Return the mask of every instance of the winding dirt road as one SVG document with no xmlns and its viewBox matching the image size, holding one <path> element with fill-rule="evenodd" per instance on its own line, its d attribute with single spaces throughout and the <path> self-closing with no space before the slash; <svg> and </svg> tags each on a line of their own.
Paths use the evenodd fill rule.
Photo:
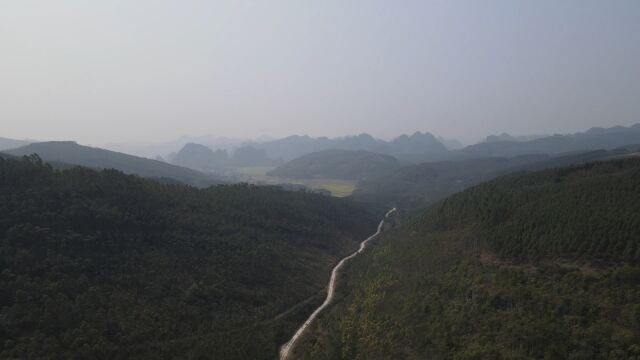
<svg viewBox="0 0 640 360">
<path fill-rule="evenodd" d="M 362 241 L 358 250 L 350 255 L 344 258 L 333 268 L 327 290 L 327 296 L 325 300 L 307 319 L 288 342 L 282 346 L 280 353 L 280 360 L 287 360 L 295 344 L 307 328 L 312 324 L 315 319 L 331 302 L 334 296 L 337 276 L 340 270 L 346 261 L 360 254 L 365 248 L 368 242 L 380 234 L 386 218 L 397 209 L 394 208 L 387 212 L 384 218 L 380 222 L 375 233 L 363 241 Z"/>
</svg>

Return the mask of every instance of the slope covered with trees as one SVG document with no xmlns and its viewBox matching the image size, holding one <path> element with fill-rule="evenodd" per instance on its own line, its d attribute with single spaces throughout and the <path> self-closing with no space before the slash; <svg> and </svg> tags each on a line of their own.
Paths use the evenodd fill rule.
<svg viewBox="0 0 640 360">
<path fill-rule="evenodd" d="M 358 180 L 372 178 L 377 178 L 381 176 L 389 174 L 400 167 L 397 160 L 391 156 L 365 151 L 333 150 L 326 150 L 305 155 L 284 164 L 269 173 L 268 175 L 291 178 L 320 178 L 337 179 Z"/>
<path fill-rule="evenodd" d="M 296 348 L 296 359 L 635 359 L 640 357 L 640 165 L 640 159 L 628 159 L 506 176 L 474 187 L 444 200 L 407 225 L 385 233 L 370 251 L 348 265 L 341 289 L 350 289 Z"/>
<path fill-rule="evenodd" d="M 455 160 L 426 163 L 405 166 L 387 176 L 367 179 L 359 183 L 355 195 L 358 199 L 372 201 L 383 202 L 389 204 L 399 204 L 406 208 L 421 208 L 434 203 L 448 196 L 482 182 L 490 180 L 499 176 L 520 171 L 531 171 L 612 159 L 638 156 L 638 144 L 612 150 L 600 150 L 557 155 L 524 155 L 511 158 L 497 157 L 478 158 L 469 160 Z"/>
<path fill-rule="evenodd" d="M 160 161 L 148 159 L 108 150 L 80 145 L 72 141 L 51 141 L 30 144 L 16 149 L 8 150 L 3 152 L 16 156 L 23 156 L 36 154 L 45 161 L 56 164 L 61 163 L 82 166 L 99 169 L 115 169 L 130 174 L 167 181 L 179 182 L 196 186 L 207 186 L 222 183 L 221 178 L 183 167 L 170 164 Z"/>
<path fill-rule="evenodd" d="M 274 359 L 279 346 L 288 338 L 309 309 L 321 301 L 330 270 L 337 260 L 357 247 L 358 242 L 375 229 L 379 214 L 351 202 L 302 192 L 287 192 L 275 187 L 258 187 L 246 185 L 224 185 L 203 189 L 179 185 L 165 185 L 112 170 L 96 171 L 80 167 L 59 171 L 33 156 L 26 160 L 0 159 L 0 358 L 181 358 Z"/>
</svg>

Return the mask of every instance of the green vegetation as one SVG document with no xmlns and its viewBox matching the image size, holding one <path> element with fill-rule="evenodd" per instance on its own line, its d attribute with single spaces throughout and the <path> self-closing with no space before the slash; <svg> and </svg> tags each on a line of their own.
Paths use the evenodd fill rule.
<svg viewBox="0 0 640 360">
<path fill-rule="evenodd" d="M 535 155 L 509 159 L 505 158 L 487 158 L 468 160 L 445 161 L 405 166 L 388 176 L 365 180 L 360 182 L 355 196 L 361 199 L 371 200 L 393 204 L 398 203 L 407 208 L 419 208 L 431 204 L 447 196 L 484 181 L 497 176 L 515 166 L 543 160 L 549 158 L 543 155 L 539 156 Z"/>
<path fill-rule="evenodd" d="M 115 169 L 126 173 L 160 180 L 166 182 L 178 182 L 203 187 L 221 183 L 221 179 L 209 174 L 155 160 L 143 158 L 112 151 L 80 145 L 71 141 L 53 141 L 47 142 L 34 143 L 15 149 L 4 152 L 16 156 L 27 156 L 35 153 L 41 158 L 57 167 L 61 164 L 61 168 L 76 165 L 99 169 Z"/>
<path fill-rule="evenodd" d="M 268 173 L 268 175 L 281 177 L 301 179 L 326 178 L 352 180 L 357 180 L 382 176 L 390 173 L 399 168 L 398 160 L 391 156 L 365 151 L 361 151 L 339 150 L 336 149 L 332 150 L 326 150 L 301 156 L 280 166 L 274 170 Z"/>
<path fill-rule="evenodd" d="M 636 156 L 638 152 L 638 146 L 629 146 L 610 151 L 601 150 L 582 152 L 555 156 L 543 155 L 524 155 L 511 158 L 497 157 L 478 158 L 470 160 L 458 160 L 444 161 L 405 166 L 388 176 L 365 180 L 359 182 L 355 197 L 361 200 L 374 201 L 393 205 L 400 204 L 403 208 L 419 209 L 432 204 L 448 196 L 485 181 L 490 180 L 499 176 L 520 171 L 531 171 L 610 159 Z"/>
<path fill-rule="evenodd" d="M 330 192 L 332 196 L 337 197 L 344 197 L 349 196 L 353 193 L 356 188 L 356 182 L 347 180 L 325 179 L 286 179 L 287 182 L 294 184 L 303 185 L 311 189 L 318 190 L 325 190 Z"/>
<path fill-rule="evenodd" d="M 372 248 L 347 266 L 340 289 L 349 289 L 302 340 L 295 353 L 297 359 L 640 359 L 640 200 L 640 159 L 626 159 L 503 177 L 466 190 L 443 201 L 406 226 L 385 233 Z"/>
<path fill-rule="evenodd" d="M 343 182 L 328 182 L 320 185 L 319 188 L 324 189 L 330 192 L 332 196 L 339 197 L 343 197 L 351 195 L 355 189 L 355 183 Z"/>
<path fill-rule="evenodd" d="M 300 192 L 287 192 L 275 187 L 259 187 L 247 185 L 224 185 L 203 189 L 180 185 L 167 185 L 110 170 L 98 172 L 80 167 L 59 171 L 33 156 L 26 160 L 0 159 L 0 317 L 0 358 L 150 358 L 275 359 L 279 348 L 314 306 L 321 302 L 330 270 L 337 260 L 357 247 L 358 242 L 373 230 L 380 215 L 347 200 Z"/>
</svg>

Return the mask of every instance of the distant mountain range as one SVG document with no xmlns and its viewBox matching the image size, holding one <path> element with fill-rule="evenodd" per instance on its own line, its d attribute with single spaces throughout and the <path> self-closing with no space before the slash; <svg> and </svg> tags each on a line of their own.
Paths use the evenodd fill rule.
<svg viewBox="0 0 640 360">
<path fill-rule="evenodd" d="M 234 149 L 231 154 L 225 149 L 217 149 L 215 151 L 208 147 L 200 144 L 188 143 L 178 152 L 172 156 L 169 160 L 173 164 L 201 171 L 209 172 L 222 171 L 231 168 L 254 166 L 263 166 L 276 164 L 276 162 L 269 157 L 264 149 L 258 149 L 252 146 L 244 146 Z"/>
<path fill-rule="evenodd" d="M 171 160 L 172 163 L 178 165 L 194 169 L 199 169 L 205 171 L 211 171 L 220 169 L 228 166 L 230 159 L 226 150 L 221 149 L 214 151 L 208 147 L 200 144 L 188 143 L 176 154 L 175 154 Z"/>
<path fill-rule="evenodd" d="M 595 150 L 552 155 L 546 154 L 535 154 L 512 157 L 484 157 L 469 159 L 450 160 L 409 165 L 405 166 L 390 174 L 373 177 L 360 182 L 354 196 L 363 200 L 374 201 L 396 204 L 411 208 L 420 208 L 426 205 L 434 203 L 450 195 L 482 182 L 510 173 L 526 172 L 615 159 L 635 157 L 640 156 L 640 145 L 636 145 L 607 150 Z"/>
<path fill-rule="evenodd" d="M 618 126 L 610 128 L 593 128 L 581 133 L 548 136 L 544 135 L 513 136 L 506 133 L 488 136 L 484 142 L 461 148 L 458 142 L 438 138 L 430 133 L 417 132 L 411 135 L 402 135 L 390 141 L 377 139 L 365 133 L 359 135 L 336 138 L 300 136 L 297 135 L 275 140 L 260 142 L 247 142 L 232 149 L 215 149 L 204 144 L 189 143 L 166 160 L 171 163 L 204 172 L 223 171 L 239 167 L 284 165 L 271 174 L 289 177 L 299 177 L 303 174 L 312 177 L 330 177 L 336 175 L 340 178 L 359 179 L 372 177 L 374 166 L 368 163 L 375 157 L 348 152 L 363 152 L 380 154 L 395 157 L 399 163 L 406 164 L 499 157 L 508 158 L 536 154 L 554 155 L 603 149 L 609 150 L 632 144 L 640 144 L 640 123 L 629 127 Z M 342 171 L 347 163 L 354 159 L 360 159 L 366 162 L 355 171 Z M 385 163 L 377 174 L 384 174 L 389 164 Z M 324 152 L 327 150 L 341 150 L 342 152 Z M 366 168 L 366 174 L 359 171 Z M 302 158 L 290 164 L 286 163 Z"/>
<path fill-rule="evenodd" d="M 432 162 L 489 158 L 511 158 L 534 154 L 555 155 L 603 149 L 610 150 L 627 145 L 640 144 L 640 123 L 629 127 L 593 128 L 581 133 L 547 136 L 512 136 L 506 133 L 490 136 L 483 142 L 458 149 L 459 144 L 438 138 L 430 133 L 417 132 L 411 135 L 402 135 L 390 141 L 377 139 L 366 133 L 338 138 L 295 136 L 274 140 L 263 139 L 236 143 L 237 139 L 202 137 L 197 139 L 218 144 L 226 143 L 230 148 L 218 148 L 194 142 L 187 143 L 182 148 L 168 156 L 154 160 L 102 149 L 82 146 L 72 142 L 45 142 L 29 144 L 29 140 L 17 140 L 0 138 L 0 149 L 4 148 L 6 153 L 20 156 L 37 152 L 45 161 L 100 168 L 113 168 L 147 177 L 168 178 L 194 185 L 206 185 L 219 180 L 212 175 L 203 173 L 221 172 L 238 167 L 285 165 L 272 173 L 284 176 L 336 177 L 361 180 L 385 173 L 397 163 L 406 165 Z M 291 164 L 285 163 L 298 158 L 302 159 Z"/>
<path fill-rule="evenodd" d="M 331 149 L 350 150 L 361 150 L 391 155 L 401 160 L 407 157 L 426 154 L 442 154 L 447 152 L 445 145 L 430 133 L 417 132 L 411 135 L 402 135 L 390 141 L 376 139 L 370 135 L 365 133 L 358 135 L 332 139 L 324 137 L 314 138 L 307 136 L 291 136 L 281 139 L 262 143 L 255 146 L 266 151 L 269 157 L 286 161 L 314 152 Z"/>
<path fill-rule="evenodd" d="M 159 155 L 164 159 L 171 160 L 174 155 L 183 147 L 187 144 L 192 143 L 202 144 L 212 149 L 230 149 L 241 145 L 248 142 L 259 141 L 266 141 L 272 139 L 261 139 L 253 140 L 236 138 L 220 137 L 207 135 L 203 136 L 183 136 L 174 140 L 164 142 L 148 144 L 112 143 L 104 145 L 104 148 L 110 150 L 148 158 L 154 158 Z"/>
<path fill-rule="evenodd" d="M 386 141 L 374 138 L 368 134 L 363 134 L 338 138 L 300 136 L 296 135 L 276 140 L 261 142 L 247 142 L 233 149 L 230 156 L 226 149 L 215 149 L 204 144 L 190 143 L 186 144 L 176 153 L 171 155 L 167 160 L 174 164 L 202 171 L 212 171 L 245 166 L 270 166 L 280 164 L 310 154 L 327 150 L 363 151 L 393 156 L 403 161 L 411 161 L 424 158 L 444 156 L 447 152 L 447 148 L 441 141 L 431 134 L 417 132 L 411 135 L 402 135 L 391 141 Z M 456 143 L 450 142 L 451 146 L 455 147 Z"/>
<path fill-rule="evenodd" d="M 17 156 L 36 154 L 45 161 L 68 164 L 100 169 L 116 169 L 129 174 L 135 174 L 140 176 L 168 181 L 175 181 L 196 186 L 207 186 L 223 182 L 219 178 L 190 169 L 158 161 L 102 149 L 80 145 L 71 141 L 50 141 L 31 144 L 10 150 L 4 150 L 6 154 Z"/>
<path fill-rule="evenodd" d="M 547 137 L 550 135 L 531 135 L 517 136 L 513 136 L 507 133 L 503 133 L 498 135 L 491 135 L 486 138 L 483 142 L 491 142 L 512 141 L 521 142 L 534 140 L 545 137 Z"/>
<path fill-rule="evenodd" d="M 634 144 L 640 144 L 640 124 L 636 124 L 628 127 L 619 126 L 608 128 L 592 128 L 585 132 L 565 135 L 557 135 L 549 136 L 527 141 L 497 141 L 485 142 L 469 146 L 454 153 L 457 157 L 476 157 L 497 156 L 510 157 L 528 154 L 556 154 L 577 151 L 604 149 L 614 149 L 625 145 Z"/>
</svg>

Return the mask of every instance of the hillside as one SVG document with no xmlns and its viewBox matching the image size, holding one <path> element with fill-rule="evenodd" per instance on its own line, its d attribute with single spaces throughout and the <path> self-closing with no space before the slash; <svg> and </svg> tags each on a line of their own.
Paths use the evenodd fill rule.
<svg viewBox="0 0 640 360">
<path fill-rule="evenodd" d="M 17 148 L 22 146 L 27 145 L 31 142 L 27 140 L 19 140 L 0 137 L 0 151 L 4 150 Z"/>
<path fill-rule="evenodd" d="M 297 350 L 294 359 L 634 359 L 640 356 L 640 203 L 640 159 L 627 159 L 507 176 L 479 185 L 446 199 L 406 225 L 384 234 L 369 252 L 354 260 L 345 272 L 342 288 L 349 290 L 306 337 Z"/>
<path fill-rule="evenodd" d="M 383 202 L 391 204 L 396 203 L 406 208 L 423 207 L 478 183 L 495 177 L 515 166 L 549 159 L 545 154 L 512 158 L 513 159 L 494 157 L 466 160 L 440 161 L 405 166 L 392 173 L 388 176 L 368 179 L 360 182 L 355 196 L 361 199 Z"/>
<path fill-rule="evenodd" d="M 448 196 L 484 181 L 490 180 L 498 176 L 521 171 L 532 171 L 610 159 L 637 156 L 638 145 L 606 151 L 601 150 L 554 155 L 523 155 L 510 158 L 496 157 L 443 161 L 404 166 L 388 176 L 370 179 L 360 182 L 354 195 L 358 198 L 364 200 L 382 202 L 389 204 L 399 204 L 407 208 L 419 208 L 433 203 Z"/>
<path fill-rule="evenodd" d="M 203 145 L 192 143 L 186 143 L 172 159 L 172 163 L 176 165 L 202 171 L 209 171 L 222 169 L 228 165 L 230 160 L 226 150 L 220 150 L 214 151 Z"/>
<path fill-rule="evenodd" d="M 165 185 L 112 170 L 96 171 L 78 167 L 61 171 L 54 170 L 35 157 L 25 160 L 0 159 L 0 310 L 0 358 L 180 358 L 275 359 L 279 345 L 286 339 L 311 307 L 322 301 L 322 292 L 331 268 L 339 258 L 354 250 L 360 240 L 373 231 L 380 215 L 348 201 L 300 192 L 287 192 L 274 187 L 259 187 L 244 185 L 224 185 L 202 189 L 179 185 Z"/>
<path fill-rule="evenodd" d="M 501 141 L 485 142 L 469 146 L 461 150 L 454 154 L 456 156 L 467 156 L 484 157 L 489 156 L 510 157 L 528 154 L 555 154 L 578 151 L 605 149 L 613 149 L 630 144 L 640 144 L 640 124 L 627 127 L 618 126 L 610 128 L 592 128 L 585 132 L 573 134 L 548 136 L 528 141 Z"/>
<path fill-rule="evenodd" d="M 359 151 L 339 150 L 336 149 L 332 150 L 326 150 L 310 154 L 304 155 L 280 166 L 267 175 L 290 178 L 302 178 L 306 179 L 319 178 L 354 180 L 358 180 L 386 175 L 399 168 L 399 163 L 394 157 L 365 151 Z"/>
<path fill-rule="evenodd" d="M 610 150 L 627 145 L 640 143 L 640 123 L 629 127 L 618 126 L 607 128 L 593 128 L 581 133 L 547 136 L 547 135 L 512 136 L 505 133 L 489 136 L 482 142 L 462 148 L 461 144 L 436 137 L 428 132 L 418 132 L 408 135 L 402 135 L 388 141 L 375 138 L 365 133 L 357 135 L 334 138 L 302 136 L 296 135 L 274 140 L 235 142 L 230 139 L 226 142 L 207 143 L 207 138 L 198 139 L 198 144 L 188 143 L 184 146 L 178 159 L 174 159 L 177 152 L 162 157 L 175 164 L 199 170 L 219 169 L 224 162 L 224 150 L 211 151 L 222 147 L 235 149 L 227 164 L 231 167 L 266 166 L 290 161 L 305 155 L 326 150 L 366 151 L 392 156 L 405 163 L 419 163 L 496 157 L 507 158 L 533 154 L 544 155 L 557 155 L 570 152 L 597 150 L 603 149 Z M 202 144 L 200 149 L 195 149 L 193 145 Z"/>
<path fill-rule="evenodd" d="M 222 183 L 221 179 L 190 169 L 169 164 L 163 162 L 97 148 L 85 146 L 69 141 L 55 141 L 30 144 L 16 149 L 4 151 L 5 153 L 16 156 L 36 154 L 45 161 L 57 162 L 99 169 L 116 169 L 128 174 L 133 174 L 145 177 L 160 179 L 169 179 L 197 186 L 208 186 L 213 184 Z"/>
<path fill-rule="evenodd" d="M 289 161 L 303 155 L 330 149 L 351 150 L 355 151 L 359 150 L 391 155 L 398 158 L 419 158 L 426 155 L 433 156 L 447 152 L 446 148 L 436 137 L 429 133 L 417 132 L 411 135 L 402 135 L 390 141 L 386 141 L 374 138 L 368 134 L 363 134 L 330 139 L 325 137 L 315 138 L 307 136 L 293 136 L 254 145 L 266 151 L 269 157 Z"/>
</svg>

